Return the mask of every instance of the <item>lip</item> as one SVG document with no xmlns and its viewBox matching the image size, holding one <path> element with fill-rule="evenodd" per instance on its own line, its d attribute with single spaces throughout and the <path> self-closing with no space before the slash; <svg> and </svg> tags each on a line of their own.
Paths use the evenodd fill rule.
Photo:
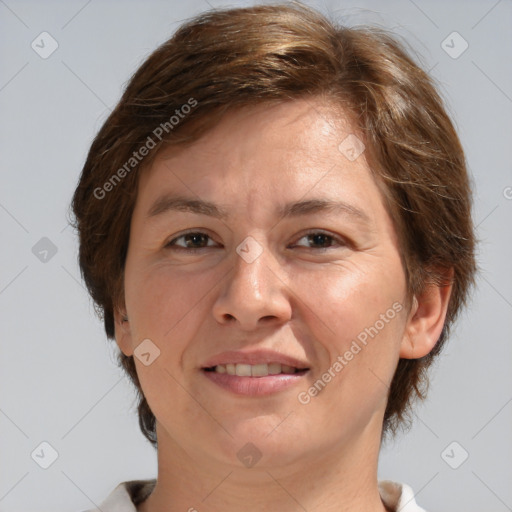
<svg viewBox="0 0 512 512">
<path fill-rule="evenodd" d="M 249 364 L 253 365 L 260 364 L 278 363 L 294 367 L 300 369 L 309 369 L 309 364 L 296 358 L 270 350 L 259 349 L 250 351 L 228 351 L 217 355 L 208 360 L 202 367 L 202 369 L 211 368 L 218 365 L 233 364 Z M 265 377 L 258 377 L 261 379 Z"/>
<path fill-rule="evenodd" d="M 300 382 L 310 370 L 308 363 L 293 357 L 270 350 L 259 349 L 250 351 L 230 351 L 219 354 L 208 360 L 201 368 L 201 373 L 211 382 L 226 390 L 238 395 L 257 397 L 270 395 L 286 389 Z M 235 375 L 224 374 L 206 370 L 218 365 L 237 364 L 261 364 L 278 363 L 303 370 L 292 374 L 283 374 L 252 377 L 243 377 Z"/>
<path fill-rule="evenodd" d="M 300 382 L 309 371 L 308 369 L 294 374 L 285 374 L 271 375 L 259 377 L 242 377 L 235 375 L 223 374 L 203 369 L 202 374 L 212 382 L 224 389 L 238 395 L 250 396 L 254 397 L 270 395 L 286 389 Z"/>
</svg>

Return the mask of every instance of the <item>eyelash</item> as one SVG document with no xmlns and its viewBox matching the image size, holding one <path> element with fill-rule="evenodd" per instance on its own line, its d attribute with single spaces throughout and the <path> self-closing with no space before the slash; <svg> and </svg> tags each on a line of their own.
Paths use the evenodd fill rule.
<svg viewBox="0 0 512 512">
<path fill-rule="evenodd" d="M 200 231 L 189 231 L 178 236 L 169 241 L 164 247 L 168 249 L 173 249 L 176 247 L 178 247 L 178 250 L 184 250 L 190 253 L 195 253 L 204 249 L 210 248 L 211 246 L 197 248 L 197 247 L 192 248 L 188 247 L 177 246 L 175 245 L 176 241 L 187 236 L 196 235 L 202 235 L 206 236 L 209 240 L 213 240 L 207 233 Z M 329 239 L 340 246 L 347 246 L 348 244 L 345 240 L 325 232 L 318 230 L 312 230 L 302 235 L 298 240 L 307 237 L 317 235 L 321 235 Z M 317 249 L 320 251 L 324 251 L 333 248 L 332 245 L 328 247 L 321 247 Z M 308 248 L 311 249 L 316 249 L 314 248 Z"/>
</svg>

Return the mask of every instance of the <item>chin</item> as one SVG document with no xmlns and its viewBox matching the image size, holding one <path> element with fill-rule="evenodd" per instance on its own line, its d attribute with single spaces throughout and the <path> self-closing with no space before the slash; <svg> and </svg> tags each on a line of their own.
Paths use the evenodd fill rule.
<svg viewBox="0 0 512 512">
<path fill-rule="evenodd" d="M 225 463 L 234 465 L 238 467 L 270 468 L 293 463 L 299 455 L 297 448 L 306 449 L 305 442 L 311 436 L 305 435 L 302 441 L 298 436 L 295 428 L 292 436 L 288 429 L 284 428 L 284 423 L 280 425 L 282 418 L 276 421 L 276 418 L 260 416 L 229 425 L 225 424 L 232 437 L 223 434 L 220 440 L 210 445 L 220 448 L 218 455 Z"/>
</svg>

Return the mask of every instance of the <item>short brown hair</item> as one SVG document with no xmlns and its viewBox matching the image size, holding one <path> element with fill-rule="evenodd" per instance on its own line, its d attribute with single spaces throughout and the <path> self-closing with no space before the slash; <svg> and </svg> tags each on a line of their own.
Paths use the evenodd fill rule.
<svg viewBox="0 0 512 512">
<path fill-rule="evenodd" d="M 137 193 L 138 175 L 150 165 L 161 146 L 188 145 L 215 126 L 225 113 L 242 106 L 312 97 L 326 98 L 351 113 L 366 146 L 365 155 L 381 189 L 397 231 L 410 295 L 420 292 L 426 283 L 446 284 L 446 269 L 454 268 L 453 287 L 444 328 L 434 350 L 424 358 L 399 361 L 390 389 L 382 434 L 408 422 L 411 402 L 416 398 L 423 399 L 428 385 L 427 370 L 442 348 L 454 319 L 466 300 L 475 272 L 473 224 L 471 218 L 471 194 L 462 146 L 431 78 L 416 64 L 397 40 L 382 30 L 369 27 L 350 28 L 339 25 L 309 7 L 296 3 L 208 11 L 190 20 L 147 58 L 130 80 L 121 99 L 92 142 L 72 203 L 80 240 L 79 261 L 83 278 L 104 322 L 107 338 L 114 339 L 114 310 L 124 303 L 123 274 L 128 246 L 131 217 Z M 120 352 L 119 361 L 139 391 L 139 424 L 144 435 L 156 446 L 155 418 L 143 394 L 133 359 Z M 152 146 L 139 164 L 140 149 Z"/>
</svg>

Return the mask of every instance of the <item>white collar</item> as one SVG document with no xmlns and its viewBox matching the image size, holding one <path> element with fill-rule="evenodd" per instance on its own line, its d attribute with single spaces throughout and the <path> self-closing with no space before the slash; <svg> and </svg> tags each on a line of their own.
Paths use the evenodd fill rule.
<svg viewBox="0 0 512 512">
<path fill-rule="evenodd" d="M 157 481 L 153 480 L 133 480 L 120 483 L 102 503 L 98 509 L 90 510 L 86 512 L 138 512 L 134 501 L 143 502 L 152 491 Z M 387 480 L 378 481 L 379 492 L 383 501 L 386 506 L 396 512 L 426 512 L 423 508 L 419 507 L 416 503 L 413 491 L 408 485 Z"/>
</svg>

